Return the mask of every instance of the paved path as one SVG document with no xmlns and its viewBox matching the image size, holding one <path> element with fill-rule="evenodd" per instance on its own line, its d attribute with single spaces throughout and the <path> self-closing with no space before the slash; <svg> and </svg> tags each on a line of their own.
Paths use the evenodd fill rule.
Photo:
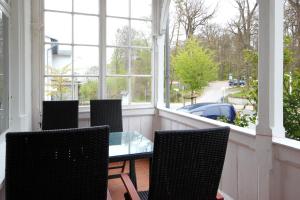
<svg viewBox="0 0 300 200">
<path fill-rule="evenodd" d="M 228 86 L 228 81 L 216 81 L 209 83 L 209 84 L 204 90 L 201 96 L 197 98 L 197 103 L 206 102 L 221 102 L 222 97 L 226 96 L 227 95 L 226 93 Z"/>
</svg>

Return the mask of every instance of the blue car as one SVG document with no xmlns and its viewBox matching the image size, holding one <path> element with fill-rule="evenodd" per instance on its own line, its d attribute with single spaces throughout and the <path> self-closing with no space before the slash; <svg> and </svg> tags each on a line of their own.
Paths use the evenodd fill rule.
<svg viewBox="0 0 300 200">
<path fill-rule="evenodd" d="M 205 117 L 211 119 L 217 120 L 218 118 L 223 116 L 227 118 L 229 122 L 230 123 L 234 123 L 234 121 L 236 117 L 236 112 L 234 108 L 231 104 L 219 103 L 199 103 L 183 107 L 176 110 L 185 112 L 199 116 Z"/>
</svg>

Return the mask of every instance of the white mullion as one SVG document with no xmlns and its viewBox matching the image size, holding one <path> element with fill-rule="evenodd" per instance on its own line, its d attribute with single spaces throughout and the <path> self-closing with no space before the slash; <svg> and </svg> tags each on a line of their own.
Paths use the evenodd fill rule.
<svg viewBox="0 0 300 200">
<path fill-rule="evenodd" d="M 128 44 L 129 42 L 128 55 L 128 76 L 129 74 L 128 79 L 128 84 L 129 84 L 128 86 L 129 100 L 128 104 L 131 105 L 132 101 L 132 86 L 131 82 L 132 84 L 131 69 L 131 55 L 132 51 L 131 47 L 132 43 L 131 38 L 131 0 L 129 0 L 129 20 L 128 18 L 129 22 L 129 39 Z"/>
<path fill-rule="evenodd" d="M 65 43 L 56 43 L 54 44 L 60 45 L 64 45 L 69 46 L 74 45 L 72 46 L 86 47 L 84 46 L 91 47 L 99 47 L 99 45 L 87 44 L 79 44 Z M 49 44 L 50 45 L 54 43 L 49 42 L 45 42 L 45 44 Z"/>
<path fill-rule="evenodd" d="M 98 79 L 98 83 L 97 98 L 99 99 L 101 97 L 101 93 L 102 89 L 101 90 L 102 85 L 101 80 L 102 80 L 101 76 L 102 70 L 101 63 L 102 59 L 101 57 L 102 51 L 103 51 L 101 47 L 102 43 L 101 38 L 102 32 L 101 19 L 102 21 L 101 15 L 102 11 L 101 0 L 99 0 L 98 3 L 98 35 L 98 67 L 98 76 L 97 74 Z"/>
<path fill-rule="evenodd" d="M 72 0 L 72 45 L 71 43 L 72 51 L 72 63 L 71 61 L 72 65 L 72 80 L 71 84 L 73 85 L 71 85 L 72 91 L 72 97 L 73 101 L 75 98 L 75 94 L 74 89 L 75 91 L 74 76 L 74 0 Z M 79 99 L 79 90 L 78 92 L 78 101 Z"/>
<path fill-rule="evenodd" d="M 100 80 L 100 85 L 99 89 L 100 93 L 100 98 L 103 99 L 106 97 L 106 82 L 105 84 L 106 76 L 106 28 L 107 30 L 106 23 L 106 0 L 100 0 L 100 31 L 101 29 L 100 35 L 100 39 L 99 44 L 100 42 L 100 52 L 101 50 L 100 57 L 100 68 L 99 72 Z"/>
<path fill-rule="evenodd" d="M 145 77 L 146 78 L 152 78 L 152 75 L 126 75 L 112 74 L 108 74 L 107 77 L 118 77 L 123 78 L 121 77 L 125 78 L 129 78 L 132 77 L 141 78 Z"/>
<path fill-rule="evenodd" d="M 125 46 L 111 45 L 106 45 L 106 47 L 111 48 L 131 48 L 129 47 L 135 48 L 146 49 L 151 50 L 152 48 L 151 47 L 143 46 L 129 46 L 131 45 Z"/>
<path fill-rule="evenodd" d="M 128 17 L 116 16 L 106 15 L 106 17 L 118 19 L 134 20 L 149 22 L 151 22 L 153 21 L 149 19 L 135 18 Z"/>
<path fill-rule="evenodd" d="M 57 74 L 53 75 L 44 75 L 45 78 L 52 77 L 60 77 L 73 78 L 71 77 L 78 78 L 82 78 L 89 77 L 96 78 L 99 76 L 97 75 L 64 75 Z"/>
<path fill-rule="evenodd" d="M 98 17 L 98 14 L 80 13 L 82 12 L 74 12 L 73 8 L 75 7 L 73 6 L 72 5 L 72 10 L 71 12 L 67 11 L 52 10 L 50 9 L 44 9 L 44 11 L 49 12 L 59 13 L 66 14 L 74 14 L 88 16 L 93 16 Z"/>
</svg>

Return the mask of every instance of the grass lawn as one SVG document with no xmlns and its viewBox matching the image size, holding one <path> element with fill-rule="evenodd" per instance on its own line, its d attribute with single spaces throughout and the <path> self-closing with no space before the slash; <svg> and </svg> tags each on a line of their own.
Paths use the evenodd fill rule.
<svg viewBox="0 0 300 200">
<path fill-rule="evenodd" d="M 244 90 L 240 88 L 238 88 L 240 90 L 234 93 L 230 94 L 229 93 L 229 97 L 236 98 L 241 98 L 245 99 L 246 98 L 246 94 Z M 235 88 L 233 89 L 237 90 L 237 88 Z"/>
</svg>

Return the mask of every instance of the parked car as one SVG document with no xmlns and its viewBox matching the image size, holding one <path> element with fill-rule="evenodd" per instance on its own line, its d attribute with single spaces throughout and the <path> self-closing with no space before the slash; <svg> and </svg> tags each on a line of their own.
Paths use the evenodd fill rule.
<svg viewBox="0 0 300 200">
<path fill-rule="evenodd" d="M 245 80 L 232 79 L 233 80 L 229 80 L 228 82 L 229 86 L 245 86 L 246 83 Z"/>
<path fill-rule="evenodd" d="M 239 81 L 236 79 L 232 79 L 234 80 L 229 80 L 229 86 L 238 86 L 239 85 Z"/>
<path fill-rule="evenodd" d="M 236 112 L 233 106 L 234 105 L 222 103 L 198 103 L 191 105 L 182 107 L 178 109 L 177 110 L 200 116 L 216 120 L 217 119 L 223 116 L 227 118 L 230 123 L 233 123 L 236 117 Z"/>
<path fill-rule="evenodd" d="M 245 80 L 239 80 L 239 86 L 245 86 L 246 84 Z"/>
</svg>

